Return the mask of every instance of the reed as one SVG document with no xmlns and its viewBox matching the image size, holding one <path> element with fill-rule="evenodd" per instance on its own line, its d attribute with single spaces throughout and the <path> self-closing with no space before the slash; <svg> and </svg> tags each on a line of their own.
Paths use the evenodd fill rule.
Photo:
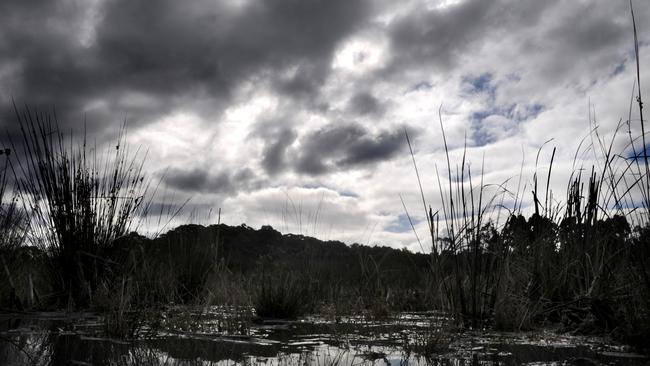
<svg viewBox="0 0 650 366">
<path fill-rule="evenodd" d="M 20 310 L 33 307 L 38 300 L 34 286 L 39 277 L 32 267 L 32 262 L 36 262 L 34 253 L 27 248 L 23 247 L 27 233 L 27 221 L 28 217 L 20 205 L 19 197 L 11 175 L 12 150 L 4 147 L 0 152 L 0 274 L 0 305 L 9 308 L 16 308 Z"/>
<path fill-rule="evenodd" d="M 442 119 L 441 109 L 439 109 L 439 119 L 446 161 L 446 177 L 441 179 L 440 171 L 436 165 L 436 175 L 442 208 L 434 213 L 432 207 L 426 202 L 410 139 L 406 136 L 417 177 L 428 226 L 432 248 L 430 269 L 439 282 L 436 286 L 443 294 L 440 305 L 442 309 L 451 312 L 460 323 L 475 328 L 482 327 L 490 320 L 501 289 L 504 264 L 507 257 L 499 236 L 489 218 L 495 212 L 496 204 L 505 192 L 505 183 L 497 185 L 489 185 L 484 182 L 484 160 L 481 166 L 480 177 L 477 183 L 467 158 L 467 144 L 464 145 L 460 165 L 452 166 L 449 148 Z"/>
<path fill-rule="evenodd" d="M 260 281 L 258 291 L 254 300 L 254 309 L 257 316 L 264 318 L 295 319 L 305 314 L 311 310 L 310 300 L 314 298 L 310 295 L 308 284 L 300 278 L 297 274 L 290 272 L 281 272 L 272 274 L 264 273 Z"/>
<path fill-rule="evenodd" d="M 93 294 L 105 272 L 109 269 L 110 260 L 103 255 L 115 240 L 135 228 L 134 223 L 146 207 L 146 196 L 149 185 L 143 173 L 144 156 L 138 151 L 132 154 L 123 144 L 124 128 L 110 156 L 99 155 L 96 146 L 88 147 L 85 133 L 80 143 L 76 144 L 71 136 L 66 136 L 60 129 L 55 115 L 35 112 L 25 108 L 22 112 L 16 111 L 16 116 L 22 132 L 20 143 L 25 157 L 17 160 L 16 169 L 17 181 L 24 207 L 29 216 L 29 241 L 49 254 L 52 288 L 59 302 L 75 306 L 85 306 L 91 303 Z"/>
</svg>

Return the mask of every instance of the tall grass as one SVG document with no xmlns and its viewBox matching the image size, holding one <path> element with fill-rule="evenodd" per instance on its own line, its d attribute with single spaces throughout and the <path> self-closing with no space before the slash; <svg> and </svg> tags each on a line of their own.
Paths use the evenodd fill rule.
<svg viewBox="0 0 650 366">
<path fill-rule="evenodd" d="M 624 260 L 628 252 L 631 229 L 625 217 L 645 176 L 620 185 L 630 171 L 629 164 L 623 157 L 624 153 L 616 154 L 612 153 L 616 134 L 607 145 L 596 128 L 591 132 L 594 143 L 590 148 L 599 148 L 601 153 L 600 167 L 593 166 L 585 185 L 582 166 L 573 173 L 568 184 L 566 203 L 562 204 L 554 200 L 550 185 L 555 148 L 552 152 L 545 190 L 538 188 L 537 173 L 533 175 L 532 204 L 534 211 L 528 221 L 517 212 L 516 202 L 503 227 L 498 222 L 502 196 L 509 193 L 506 182 L 493 186 L 483 183 L 483 168 L 480 181 L 475 185 L 471 170 L 466 162 L 466 146 L 463 150 L 460 164 L 453 168 L 441 121 L 442 138 L 447 159 L 446 176 L 444 180 L 436 167 L 436 173 L 442 208 L 434 213 L 425 200 L 421 190 L 432 245 L 431 270 L 437 280 L 437 287 L 441 294 L 439 307 L 452 313 L 460 323 L 476 328 L 495 322 L 502 324 L 506 318 L 499 313 L 508 311 L 512 322 L 507 327 L 520 328 L 532 323 L 537 318 L 546 316 L 578 301 L 583 301 L 605 321 L 612 323 L 611 314 L 602 315 L 603 299 L 618 299 L 622 296 L 621 277 L 616 275 L 616 271 L 626 272 Z M 647 226 L 647 218 L 642 214 L 637 214 L 641 227 Z M 416 173 L 417 166 L 411 149 Z M 634 159 L 637 164 L 644 160 Z"/>
<path fill-rule="evenodd" d="M 298 274 L 290 272 L 278 272 L 274 273 L 263 273 L 259 281 L 259 288 L 254 300 L 254 308 L 257 315 L 263 318 L 295 319 L 310 311 L 313 307 L 313 297 L 310 291 L 308 282 Z"/>
<path fill-rule="evenodd" d="M 94 292 L 111 262 L 103 255 L 114 240 L 128 233 L 134 226 L 134 222 L 146 209 L 146 195 L 149 185 L 142 171 L 144 158 L 138 151 L 131 153 L 123 144 L 123 130 L 113 151 L 103 155 L 97 152 L 97 146 L 88 146 L 85 134 L 79 144 L 70 136 L 66 136 L 60 129 L 55 115 L 29 111 L 27 107 L 22 113 L 16 109 L 16 116 L 22 132 L 19 146 L 24 150 L 24 159 L 18 159 L 15 168 L 17 184 L 29 218 L 30 241 L 48 253 L 54 297 L 61 303 L 76 306 L 86 306 L 91 302 Z"/>
<path fill-rule="evenodd" d="M 436 285 L 442 294 L 440 305 L 443 309 L 453 314 L 460 323 L 476 328 L 484 326 L 486 321 L 491 317 L 494 306 L 498 299 L 503 274 L 504 260 L 507 255 L 494 228 L 494 223 L 488 220 L 505 191 L 503 184 L 492 186 L 484 183 L 484 161 L 481 165 L 480 177 L 475 179 L 467 159 L 467 144 L 464 145 L 460 165 L 452 166 L 450 154 L 442 119 L 441 111 L 439 109 L 439 119 L 446 160 L 446 179 L 442 178 L 437 164 L 435 169 L 440 195 L 441 208 L 434 213 L 432 208 L 426 202 L 410 140 L 406 134 L 407 141 L 418 179 L 423 206 L 427 220 L 432 248 L 431 269 L 438 281 Z"/>
<path fill-rule="evenodd" d="M 590 129 L 576 150 L 572 172 L 567 184 L 567 195 L 563 201 L 550 189 L 556 150 L 552 150 L 544 187 L 537 173 L 542 148 L 552 140 L 548 141 L 538 150 L 532 182 L 531 206 L 534 210 L 528 220 L 520 214 L 525 188 L 521 190 L 521 176 L 515 193 L 508 190 L 508 181 L 490 185 L 485 183 L 483 163 L 477 180 L 468 162 L 466 143 L 457 164 L 453 165 L 440 111 L 439 117 L 446 164 L 441 173 L 436 165 L 437 189 L 440 193 L 440 208 L 435 211 L 426 201 L 410 138 L 406 136 L 414 166 L 432 246 L 431 267 L 440 295 L 438 306 L 454 315 L 459 323 L 476 328 L 490 324 L 510 328 L 522 328 L 541 321 L 558 321 L 576 317 L 571 313 L 577 311 L 588 314 L 594 326 L 611 331 L 615 329 L 620 332 L 624 319 L 628 327 L 634 324 L 649 324 L 650 308 L 645 300 L 650 294 L 650 261 L 648 254 L 647 234 L 650 223 L 650 178 L 640 85 L 637 32 L 632 11 L 636 60 L 637 96 L 631 99 L 628 121 L 620 121 L 610 135 L 603 135 L 590 114 Z M 633 117 L 633 99 L 637 101 L 639 129 L 632 127 L 636 121 Z M 513 207 L 507 209 L 502 203 L 506 194 L 514 199 Z M 501 207 L 508 210 L 509 214 L 503 225 L 499 223 Z"/>
<path fill-rule="evenodd" d="M 10 185 L 10 170 L 11 149 L 5 148 L 0 150 L 0 247 L 0 251 L 10 251 L 15 249 L 22 244 L 26 233 L 26 227 L 25 223 L 27 216 L 20 206 L 16 189 Z"/>
<path fill-rule="evenodd" d="M 18 301 L 17 296 L 17 290 L 14 275 L 14 270 L 10 267 L 13 262 L 16 247 L 19 242 L 19 233 L 20 219 L 15 200 L 12 198 L 7 199 L 7 195 L 9 186 L 7 178 L 11 149 L 0 149 L 0 157 L 3 161 L 2 168 L 0 172 L 0 267 L 0 271 L 3 275 L 0 284 L 0 304 L 7 303 L 11 306 L 15 306 Z"/>
</svg>

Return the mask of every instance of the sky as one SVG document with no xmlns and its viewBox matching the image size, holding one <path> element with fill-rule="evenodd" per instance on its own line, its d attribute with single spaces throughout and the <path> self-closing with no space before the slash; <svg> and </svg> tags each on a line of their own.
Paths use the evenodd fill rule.
<svg viewBox="0 0 650 366">
<path fill-rule="evenodd" d="M 405 205 L 420 238 L 427 234 L 418 184 L 404 132 L 409 134 L 427 202 L 437 211 L 441 205 L 435 167 L 446 180 L 445 148 L 440 125 L 441 119 L 453 165 L 459 164 L 465 144 L 475 186 L 482 175 L 485 184 L 530 187 L 540 147 L 537 173 L 546 178 L 553 147 L 557 148 L 550 190 L 561 201 L 581 139 L 597 124 L 603 138 L 611 136 L 620 120 L 627 121 L 636 69 L 630 7 L 628 1 L 448 0 L 198 0 L 194 1 L 90 0 L 3 0 L 0 4 L 0 129 L 11 135 L 18 133 L 12 103 L 41 111 L 56 110 L 60 128 L 78 133 L 83 130 L 101 145 L 112 146 L 125 120 L 128 124 L 127 142 L 148 152 L 145 168 L 148 175 L 159 182 L 159 202 L 187 202 L 181 221 L 214 224 L 220 207 L 222 223 L 255 227 L 268 224 L 281 231 L 358 243 L 421 250 L 404 209 Z M 649 53 L 650 3 L 636 0 L 634 9 L 639 33 L 641 85 L 650 85 Z M 532 198 L 529 187 L 523 201 L 524 210 L 530 210 Z M 511 205 L 512 196 L 502 194 L 504 206 Z M 588 162 L 591 155 L 587 151 L 579 156 Z"/>
</svg>

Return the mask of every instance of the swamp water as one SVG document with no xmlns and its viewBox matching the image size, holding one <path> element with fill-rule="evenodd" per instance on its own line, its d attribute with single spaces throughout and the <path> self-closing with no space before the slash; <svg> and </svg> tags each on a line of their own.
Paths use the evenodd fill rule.
<svg viewBox="0 0 650 366">
<path fill-rule="evenodd" d="M 309 317 L 296 321 L 252 321 L 248 310 L 216 307 L 197 311 L 182 309 L 168 309 L 137 329 L 137 340 L 127 341 L 104 338 L 106 320 L 101 316 L 89 314 L 44 313 L 32 314 L 0 314 L 0 365 L 256 365 L 543 365 L 650 365 L 648 358 L 630 352 L 626 347 L 601 338 L 563 335 L 542 331 L 528 333 L 478 332 L 459 332 L 448 327 L 446 318 L 435 313 L 404 313 L 387 320 L 372 321 L 359 317 L 330 318 L 324 317 Z"/>
</svg>

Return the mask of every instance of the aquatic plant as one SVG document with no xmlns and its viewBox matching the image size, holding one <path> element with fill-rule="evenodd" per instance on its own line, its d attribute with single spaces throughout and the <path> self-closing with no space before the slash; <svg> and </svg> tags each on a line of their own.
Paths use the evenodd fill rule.
<svg viewBox="0 0 650 366">
<path fill-rule="evenodd" d="M 259 288 L 255 298 L 253 306 L 257 316 L 264 318 L 295 319 L 307 313 L 311 309 L 310 302 L 311 298 L 307 284 L 303 281 L 294 273 L 288 272 L 283 273 L 263 274 L 259 284 Z"/>
<path fill-rule="evenodd" d="M 0 251 L 11 250 L 22 244 L 25 234 L 25 225 L 26 215 L 19 205 L 17 194 L 11 185 L 9 180 L 12 175 L 8 175 L 11 169 L 10 161 L 11 157 L 11 148 L 0 149 Z"/>
<path fill-rule="evenodd" d="M 442 293 L 439 304 L 442 309 L 453 313 L 458 321 L 468 326 L 480 327 L 491 318 L 494 307 L 500 293 L 505 259 L 508 253 L 501 244 L 501 239 L 489 220 L 499 200 L 504 193 L 503 184 L 495 185 L 497 189 L 491 189 L 483 180 L 483 163 L 478 184 L 474 180 L 471 169 L 466 159 L 467 147 L 465 142 L 460 165 L 452 167 L 449 148 L 447 142 L 440 109 L 439 118 L 446 159 L 446 180 L 442 179 L 436 165 L 436 175 L 442 208 L 435 212 L 425 199 L 413 149 L 407 133 L 406 137 L 416 174 L 428 227 L 431 243 L 430 270 L 439 282 L 435 285 Z"/>
<path fill-rule="evenodd" d="M 27 217 L 19 204 L 17 194 L 10 179 L 11 161 L 11 148 L 2 148 L 0 153 L 0 273 L 4 274 L 0 278 L 0 304 L 9 308 L 16 308 L 31 307 L 34 302 L 34 280 L 26 265 L 19 260 L 29 253 L 21 248 L 26 235 Z"/>
<path fill-rule="evenodd" d="M 17 183 L 25 208 L 29 216 L 29 240 L 47 253 L 50 260 L 51 284 L 57 298 L 60 302 L 76 306 L 88 306 L 110 260 L 104 256 L 104 252 L 115 240 L 135 228 L 134 221 L 146 211 L 146 195 L 149 185 L 142 171 L 144 159 L 138 151 L 132 154 L 123 144 L 124 132 L 123 129 L 110 157 L 97 153 L 97 146 L 88 147 L 85 134 L 80 144 L 75 144 L 71 136 L 67 136 L 60 130 L 55 115 L 33 112 L 26 108 L 23 112 L 16 111 L 16 117 L 21 129 L 22 135 L 20 140 L 23 157 L 17 160 Z"/>
</svg>

